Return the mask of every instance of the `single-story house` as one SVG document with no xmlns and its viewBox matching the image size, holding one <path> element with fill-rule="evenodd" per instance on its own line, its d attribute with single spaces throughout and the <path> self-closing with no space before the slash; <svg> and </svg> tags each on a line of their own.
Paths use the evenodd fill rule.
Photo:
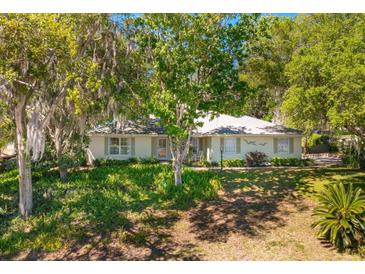
<svg viewBox="0 0 365 274">
<path fill-rule="evenodd" d="M 300 131 L 248 116 L 236 117 L 225 115 L 220 115 L 212 119 L 210 116 L 199 119 L 201 125 L 194 131 L 191 146 L 190 156 L 192 160 L 206 160 L 212 162 L 216 162 L 220 161 L 222 152 L 223 159 L 245 159 L 245 154 L 254 151 L 259 151 L 263 152 L 270 158 L 274 157 L 301 158 L 301 141 L 302 135 Z M 133 121 L 127 121 L 118 126 L 114 123 L 97 126 L 89 132 L 90 140 L 88 151 L 89 160 L 104 158 L 125 160 L 132 157 L 149 158 L 153 157 L 162 160 L 167 160 L 171 159 L 169 147 L 169 141 L 163 127 L 159 126 L 158 118 L 151 118 L 146 121 L 140 123 Z"/>
</svg>

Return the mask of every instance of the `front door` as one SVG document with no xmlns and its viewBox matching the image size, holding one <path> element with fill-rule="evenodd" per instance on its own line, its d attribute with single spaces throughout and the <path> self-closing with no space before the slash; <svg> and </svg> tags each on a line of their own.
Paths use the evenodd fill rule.
<svg viewBox="0 0 365 274">
<path fill-rule="evenodd" d="M 167 138 L 159 138 L 157 144 L 157 158 L 160 159 L 167 159 Z"/>
</svg>

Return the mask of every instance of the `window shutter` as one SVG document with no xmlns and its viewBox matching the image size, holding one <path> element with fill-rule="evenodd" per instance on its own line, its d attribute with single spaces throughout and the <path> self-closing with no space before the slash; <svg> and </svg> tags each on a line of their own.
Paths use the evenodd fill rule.
<svg viewBox="0 0 365 274">
<path fill-rule="evenodd" d="M 131 157 L 134 157 L 135 155 L 135 138 L 133 137 L 131 137 Z"/>
<path fill-rule="evenodd" d="M 156 157 L 156 144 L 157 138 L 151 137 L 151 157 Z"/>
<path fill-rule="evenodd" d="M 172 157 L 170 149 L 170 144 L 169 139 L 166 139 L 166 151 L 167 159 L 169 159 L 169 161 Z"/>
<path fill-rule="evenodd" d="M 295 138 L 291 137 L 289 139 L 289 153 L 292 154 L 294 153 L 294 139 Z"/>
<path fill-rule="evenodd" d="M 241 154 L 241 139 L 242 138 L 238 137 L 236 139 L 236 154 Z"/>
<path fill-rule="evenodd" d="M 108 154 L 108 143 L 109 137 L 104 137 L 104 155 L 107 156 Z"/>
<path fill-rule="evenodd" d="M 220 137 L 220 150 L 224 152 L 224 137 Z"/>
<path fill-rule="evenodd" d="M 273 141 L 273 147 L 274 153 L 277 153 L 278 151 L 278 142 L 277 138 L 274 138 Z"/>
</svg>

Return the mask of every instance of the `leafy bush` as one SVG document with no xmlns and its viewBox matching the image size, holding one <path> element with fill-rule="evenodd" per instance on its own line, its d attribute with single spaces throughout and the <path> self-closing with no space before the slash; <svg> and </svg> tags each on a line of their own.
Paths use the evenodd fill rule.
<svg viewBox="0 0 365 274">
<path fill-rule="evenodd" d="M 253 151 L 255 152 L 250 152 L 246 154 L 247 167 L 248 166 L 262 166 L 266 164 L 267 160 L 267 156 L 265 153 L 257 151 Z"/>
<path fill-rule="evenodd" d="M 137 163 L 146 164 L 155 164 L 159 163 L 159 160 L 155 158 L 141 158 L 133 157 L 125 160 L 109 159 L 108 158 L 96 159 L 94 160 L 93 165 L 97 167 L 104 166 L 125 166 L 131 164 L 139 164 Z"/>
<path fill-rule="evenodd" d="M 4 172 L 9 171 L 16 169 L 17 169 L 17 160 L 14 158 L 12 159 L 1 160 L 0 158 L 0 171 Z"/>
<path fill-rule="evenodd" d="M 151 157 L 149 158 L 140 158 L 139 161 L 140 163 L 145 164 L 158 164 L 159 162 L 160 161 L 156 158 Z"/>
<path fill-rule="evenodd" d="M 309 147 L 313 147 L 319 145 L 327 144 L 328 146 L 330 143 L 330 136 L 326 135 L 316 134 L 318 133 L 314 133 L 309 137 L 308 141 L 308 145 Z"/>
<path fill-rule="evenodd" d="M 315 228 L 319 228 L 318 236 L 330 241 L 338 250 L 342 251 L 349 248 L 353 249 L 359 247 L 364 243 L 365 229 L 365 221 L 364 217 L 365 209 L 365 195 L 362 195 L 362 192 L 360 188 L 353 189 L 352 183 L 346 189 L 342 183 L 328 185 L 318 196 L 319 205 L 314 210 L 313 216 L 318 219 L 311 225 Z"/>
<path fill-rule="evenodd" d="M 179 186 L 175 185 L 172 169 L 168 166 L 163 172 L 159 173 L 154 180 L 154 184 L 157 191 L 164 199 L 169 200 L 175 200 L 178 205 L 183 207 L 189 205 L 194 202 L 200 200 L 209 200 L 217 197 L 218 191 L 221 187 L 221 183 L 218 177 L 215 173 L 209 171 L 205 172 L 199 172 L 188 170 L 184 170 L 183 175 L 183 184 Z"/>
<path fill-rule="evenodd" d="M 308 166 L 313 164 L 313 160 L 311 159 L 305 159 L 289 158 L 273 157 L 271 160 L 271 164 L 274 166 Z"/>
<path fill-rule="evenodd" d="M 246 166 L 246 161 L 243 159 L 234 159 L 230 160 L 226 159 L 227 160 L 223 160 L 222 163 L 223 167 L 241 167 Z"/>
<path fill-rule="evenodd" d="M 191 161 L 186 163 L 187 166 L 200 167 L 215 167 L 219 166 L 219 163 L 217 162 L 210 162 L 206 160 L 201 160 L 199 161 Z"/>
<path fill-rule="evenodd" d="M 343 164 L 348 166 L 352 168 L 358 168 L 365 169 L 365 144 L 358 143 L 354 142 L 350 142 L 349 144 L 343 146 L 342 149 L 342 160 Z"/>
</svg>

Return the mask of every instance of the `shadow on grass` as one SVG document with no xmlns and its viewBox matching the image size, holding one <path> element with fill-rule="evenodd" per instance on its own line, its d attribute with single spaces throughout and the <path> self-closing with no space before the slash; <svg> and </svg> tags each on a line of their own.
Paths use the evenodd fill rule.
<svg viewBox="0 0 365 274">
<path fill-rule="evenodd" d="M 284 202 L 302 210 L 306 209 L 301 197 L 317 192 L 323 183 L 344 182 L 353 182 L 359 185 L 364 183 L 364 174 L 356 170 L 340 169 L 315 169 L 311 168 L 293 169 L 261 169 L 246 171 L 226 171 L 220 174 L 223 183 L 224 193 L 214 200 L 198 203 L 189 197 L 166 199 L 160 187 L 153 182 L 158 179 L 164 184 L 166 167 L 161 165 L 133 165 L 117 167 L 101 167 L 90 170 L 73 172 L 66 183 L 59 181 L 55 172 L 34 173 L 34 194 L 35 214 L 26 222 L 17 217 L 17 172 L 0 174 L 0 208 L 4 210 L 0 214 L 0 259 L 47 260 L 199 260 L 204 258 L 193 243 L 183 243 L 173 236 L 174 225 L 181 219 L 180 211 L 187 211 L 191 225 L 191 231 L 199 241 L 225 242 L 233 232 L 252 237 L 260 237 L 260 232 L 274 229 L 285 225 L 291 210 L 282 206 Z M 202 171 L 197 177 L 201 178 L 207 174 Z M 187 171 L 188 177 L 193 175 Z"/>
<path fill-rule="evenodd" d="M 7 178 L 0 183 L 0 187 L 6 194 L 7 204 L 2 200 L 0 206 L 6 209 L 1 215 L 0 259 L 10 259 L 37 260 L 44 259 L 67 260 L 104 260 L 108 259 L 121 260 L 195 260 L 199 259 L 194 250 L 194 246 L 189 244 L 185 246 L 174 242 L 169 230 L 179 218 L 175 211 L 179 208 L 178 200 L 168 200 L 159 193 L 157 187 L 153 182 L 156 176 L 166 171 L 166 167 L 159 165 L 138 165 L 125 167 L 101 167 L 88 171 L 80 171 L 70 174 L 68 182 L 62 182 L 57 179 L 57 174 L 46 172 L 34 180 L 34 200 L 35 212 L 28 221 L 21 220 L 17 215 L 17 183 L 16 174 L 6 175 L 1 175 L 0 179 Z M 194 200 L 188 201 L 184 205 L 185 210 L 194 205 Z"/>
<path fill-rule="evenodd" d="M 247 171 L 223 171 L 222 178 L 224 182 L 224 190 L 225 194 L 213 202 L 201 204 L 198 208 L 193 209 L 189 219 L 192 224 L 191 232 L 195 234 L 197 239 L 210 242 L 226 242 L 231 234 L 234 233 L 251 237 L 259 237 L 263 232 L 275 229 L 286 225 L 287 219 L 291 212 L 290 206 L 300 211 L 309 209 L 303 201 L 304 196 L 312 196 L 323 187 L 325 183 L 348 182 L 352 182 L 356 185 L 364 187 L 365 183 L 364 173 L 361 173 L 357 170 L 351 170 L 344 168 L 330 169 L 315 168 L 281 169 L 255 169 Z"/>
</svg>

